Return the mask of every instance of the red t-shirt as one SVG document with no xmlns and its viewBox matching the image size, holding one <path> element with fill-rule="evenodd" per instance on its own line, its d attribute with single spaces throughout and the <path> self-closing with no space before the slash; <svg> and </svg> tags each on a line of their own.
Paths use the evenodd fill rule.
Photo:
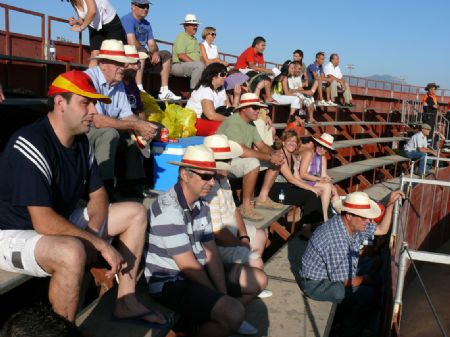
<svg viewBox="0 0 450 337">
<path fill-rule="evenodd" d="M 259 66 L 264 66 L 264 58 L 263 54 L 257 53 L 256 54 L 253 47 L 250 47 L 247 49 L 239 56 L 235 65 L 235 68 L 238 69 L 248 68 L 249 67 L 248 63 L 251 62 Z"/>
</svg>

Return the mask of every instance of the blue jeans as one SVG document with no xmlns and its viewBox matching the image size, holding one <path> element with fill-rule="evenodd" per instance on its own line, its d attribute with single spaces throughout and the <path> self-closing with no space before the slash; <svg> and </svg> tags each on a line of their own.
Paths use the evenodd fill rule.
<svg viewBox="0 0 450 337">
<path fill-rule="evenodd" d="M 343 282 L 334 282 L 327 280 L 311 280 L 302 278 L 300 281 L 301 287 L 305 295 L 310 298 L 314 300 L 321 301 L 327 301 L 336 303 L 340 303 L 346 295 L 346 291 L 344 287 Z"/>
<path fill-rule="evenodd" d="M 424 173 L 423 172 L 424 167 L 425 163 L 425 159 L 426 153 L 415 150 L 413 151 L 405 151 L 405 155 L 410 159 L 414 160 L 419 159 L 418 172 L 420 174 Z M 427 160 L 426 174 L 427 174 L 429 170 L 431 167 L 431 160 L 429 163 Z"/>
</svg>

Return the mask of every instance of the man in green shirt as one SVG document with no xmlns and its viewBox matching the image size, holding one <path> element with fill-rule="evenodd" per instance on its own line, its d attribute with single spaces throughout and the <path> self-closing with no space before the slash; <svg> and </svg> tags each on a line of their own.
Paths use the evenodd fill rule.
<svg viewBox="0 0 450 337">
<path fill-rule="evenodd" d="M 260 169 L 260 161 L 266 162 L 266 166 L 281 166 L 284 162 L 284 157 L 282 153 L 271 148 L 263 142 L 256 128 L 252 122 L 256 120 L 258 116 L 259 108 L 268 106 L 261 103 L 259 97 L 253 93 L 246 93 L 241 96 L 240 103 L 233 115 L 225 119 L 218 130 L 216 134 L 223 134 L 227 136 L 229 140 L 235 141 L 241 145 L 243 149 L 243 154 L 238 158 L 234 158 L 231 163 L 230 177 L 235 178 L 243 178 L 242 191 L 242 203 L 239 210 L 243 217 L 251 220 L 258 221 L 263 219 L 262 213 L 257 212 L 252 205 L 251 201 L 253 197 L 256 183 Z M 284 206 L 273 201 L 268 197 L 264 200 L 257 200 L 255 204 L 259 207 L 271 209 L 279 209 Z M 264 189 L 270 190 L 274 180 L 265 179 L 263 186 Z"/>
<path fill-rule="evenodd" d="M 181 23 L 184 27 L 184 32 L 179 33 L 173 45 L 172 60 L 173 64 L 171 70 L 171 74 L 175 76 L 186 77 L 191 77 L 190 84 L 190 88 L 194 89 L 198 82 L 204 69 L 204 65 L 201 61 L 201 56 L 199 43 L 195 36 L 198 28 L 199 22 L 194 14 L 187 14 L 183 23 Z"/>
</svg>

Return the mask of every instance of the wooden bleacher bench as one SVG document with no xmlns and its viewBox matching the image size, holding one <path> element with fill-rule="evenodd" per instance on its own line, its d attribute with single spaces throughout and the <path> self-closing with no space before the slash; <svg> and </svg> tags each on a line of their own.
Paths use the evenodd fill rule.
<svg viewBox="0 0 450 337">
<path fill-rule="evenodd" d="M 330 331 L 336 307 L 333 303 L 314 301 L 304 296 L 300 288 L 297 277 L 301 266 L 301 258 L 306 248 L 307 242 L 300 239 L 294 235 L 284 246 L 265 263 L 265 272 L 269 279 L 268 287 L 273 293 L 272 297 L 252 301 L 246 308 L 246 319 L 257 327 L 259 331 L 258 336 L 291 336 L 314 337 L 327 337 Z"/>
<path fill-rule="evenodd" d="M 328 169 L 328 175 L 333 178 L 334 182 L 339 182 L 352 177 L 373 169 L 381 167 L 387 165 L 394 164 L 405 161 L 409 161 L 409 159 L 405 157 L 397 155 L 391 155 L 389 156 L 379 157 L 360 161 L 341 166 Z"/>
<path fill-rule="evenodd" d="M 170 327 L 163 329 L 150 328 L 143 322 L 135 320 L 115 320 L 112 315 L 114 304 L 117 294 L 117 285 L 107 292 L 101 297 L 97 299 L 79 313 L 76 320 L 76 324 L 86 336 L 95 337 L 102 337 L 106 336 L 111 337 L 164 337 L 169 333 Z M 175 320 L 173 312 L 162 306 L 150 297 L 146 286 L 144 282 L 139 282 L 136 289 L 136 293 L 141 302 L 148 307 L 153 309 L 157 309 L 164 313 L 166 317 L 170 317 L 172 324 Z"/>
<path fill-rule="evenodd" d="M 405 125 L 404 123 L 390 122 L 363 121 L 360 122 L 356 121 L 337 121 L 333 122 L 329 121 L 324 121 L 326 122 L 309 123 L 305 123 L 304 126 L 306 128 L 322 127 L 329 126 L 354 126 L 354 125 L 358 126 L 362 125 L 367 126 L 401 126 Z M 277 129 L 283 129 L 285 128 L 287 124 L 285 123 L 274 123 L 273 126 Z"/>
<path fill-rule="evenodd" d="M 405 141 L 409 139 L 408 137 L 385 137 L 381 138 L 369 138 L 357 139 L 349 140 L 335 141 L 332 146 L 336 149 L 344 148 L 349 147 L 367 145 L 371 144 L 384 143 L 388 143 L 392 142 Z"/>
<path fill-rule="evenodd" d="M 27 275 L 16 273 L 9 272 L 2 270 L 0 270 L 0 295 L 2 295 L 17 287 L 32 278 L 32 277 Z"/>
</svg>

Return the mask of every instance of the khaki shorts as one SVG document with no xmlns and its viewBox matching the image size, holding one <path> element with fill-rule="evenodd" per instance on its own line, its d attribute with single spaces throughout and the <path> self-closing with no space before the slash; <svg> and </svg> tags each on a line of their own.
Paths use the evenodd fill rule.
<svg viewBox="0 0 450 337">
<path fill-rule="evenodd" d="M 257 158 L 243 158 L 239 157 L 237 158 L 232 159 L 231 164 L 231 168 L 230 173 L 232 178 L 241 178 L 248 173 L 261 165 Z"/>
<path fill-rule="evenodd" d="M 46 277 L 51 275 L 44 270 L 43 270 L 36 260 L 34 253 L 36 245 L 39 240 L 43 235 L 39 234 L 33 230 L 0 230 L 0 269 L 13 272 L 30 275 L 36 277 Z M 74 211 L 69 218 L 70 222 L 82 229 L 86 228 L 89 221 L 86 208 L 79 208 Z M 106 226 L 106 222 L 102 227 L 99 233 L 99 236 L 103 236 Z"/>
</svg>

